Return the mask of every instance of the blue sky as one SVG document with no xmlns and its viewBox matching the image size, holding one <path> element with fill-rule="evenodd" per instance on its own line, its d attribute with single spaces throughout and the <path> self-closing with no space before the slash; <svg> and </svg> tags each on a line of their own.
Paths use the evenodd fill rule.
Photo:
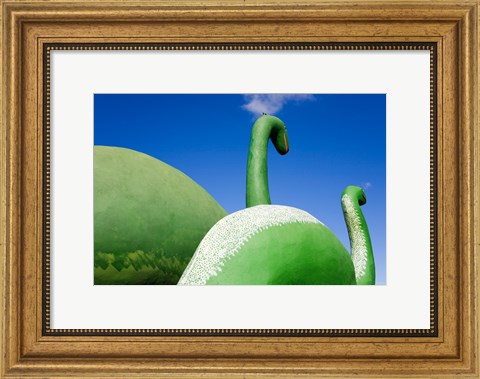
<svg viewBox="0 0 480 379">
<path fill-rule="evenodd" d="M 284 156 L 278 155 L 271 143 L 269 147 L 269 184 L 272 203 L 291 206 L 305 210 L 327 225 L 350 251 L 348 235 L 340 203 L 341 192 L 348 185 L 356 185 L 365 188 L 368 203 L 362 208 L 369 227 L 376 261 L 377 284 L 385 284 L 386 224 L 386 95 L 380 94 L 256 95 L 217 95 L 95 94 L 94 99 L 94 144 L 124 147 L 147 153 L 182 171 L 203 187 L 230 213 L 245 208 L 246 165 L 251 126 L 262 110 L 283 120 L 288 130 L 290 152 Z"/>
</svg>

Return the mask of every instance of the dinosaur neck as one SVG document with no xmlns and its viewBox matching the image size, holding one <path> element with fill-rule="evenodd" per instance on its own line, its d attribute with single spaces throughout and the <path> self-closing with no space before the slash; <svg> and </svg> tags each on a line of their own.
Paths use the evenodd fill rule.
<svg viewBox="0 0 480 379">
<path fill-rule="evenodd" d="M 351 249 L 351 257 L 354 265 L 357 285 L 367 284 L 375 284 L 375 267 L 372 246 L 369 231 L 364 216 L 357 199 L 351 198 L 353 197 L 345 193 L 342 197 L 342 205 L 344 216 L 348 231 Z"/>
<path fill-rule="evenodd" d="M 247 177 L 246 206 L 249 207 L 265 204 L 271 204 L 268 183 L 268 171 L 267 162 L 268 140 L 271 139 L 279 153 L 284 154 L 288 151 L 288 144 L 284 124 L 277 118 L 272 116 L 264 115 L 257 120 L 253 127 L 251 135 L 247 167 Z"/>
</svg>

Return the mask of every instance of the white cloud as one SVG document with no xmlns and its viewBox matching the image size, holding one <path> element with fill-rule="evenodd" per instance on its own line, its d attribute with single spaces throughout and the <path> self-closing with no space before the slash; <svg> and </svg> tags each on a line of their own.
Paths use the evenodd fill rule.
<svg viewBox="0 0 480 379">
<path fill-rule="evenodd" d="M 293 102 L 310 101 L 315 100 L 315 96 L 308 94 L 253 94 L 244 96 L 246 103 L 241 107 L 256 116 L 260 116 L 263 112 L 272 115 L 280 111 L 287 102 Z"/>
<path fill-rule="evenodd" d="M 365 182 L 364 184 L 363 182 L 361 187 L 365 190 L 367 190 L 372 187 L 372 183 L 370 182 Z"/>
</svg>

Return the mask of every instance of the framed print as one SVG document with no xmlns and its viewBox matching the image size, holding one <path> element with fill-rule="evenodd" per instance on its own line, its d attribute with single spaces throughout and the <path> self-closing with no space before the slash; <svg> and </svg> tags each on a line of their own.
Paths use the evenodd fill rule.
<svg viewBox="0 0 480 379">
<path fill-rule="evenodd" d="M 334 376 L 478 377 L 477 274 L 478 235 L 478 2 L 334 3 L 224 2 L 59 2 L 33 1 L 2 1 L 2 263 L 2 376 L 9 377 L 176 377 Z"/>
</svg>

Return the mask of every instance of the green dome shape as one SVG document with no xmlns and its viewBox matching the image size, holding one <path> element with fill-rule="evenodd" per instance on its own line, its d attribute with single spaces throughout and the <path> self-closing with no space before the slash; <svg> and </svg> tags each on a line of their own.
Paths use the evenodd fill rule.
<svg viewBox="0 0 480 379">
<path fill-rule="evenodd" d="M 343 191 L 341 202 L 351 244 L 351 256 L 330 229 L 305 211 L 295 208 L 270 204 L 267 169 L 267 153 L 268 141 L 271 140 L 279 153 L 283 155 L 290 151 L 285 124 L 280 119 L 265 114 L 254 123 L 251 136 L 247 167 L 247 188 L 246 197 L 247 209 L 228 215 L 217 223 L 203 239 L 178 283 L 182 285 L 231 284 L 245 285 L 250 284 L 328 284 L 332 285 L 351 284 L 375 284 L 375 270 L 373 254 L 367 225 L 360 207 L 366 203 L 366 198 L 362 188 L 349 186 Z"/>
<path fill-rule="evenodd" d="M 200 186 L 180 171 L 148 155 L 130 149 L 102 146 L 94 146 L 94 224 L 95 284 L 176 284 L 182 272 L 201 240 L 211 227 L 226 214 L 223 208 Z"/>
<path fill-rule="evenodd" d="M 355 271 L 350 255 L 334 234 L 322 223 L 306 212 L 292 207 L 273 205 L 259 205 L 230 214 L 218 222 L 204 238 L 178 284 L 182 285 L 229 284 L 285 284 L 356 284 Z"/>
</svg>

